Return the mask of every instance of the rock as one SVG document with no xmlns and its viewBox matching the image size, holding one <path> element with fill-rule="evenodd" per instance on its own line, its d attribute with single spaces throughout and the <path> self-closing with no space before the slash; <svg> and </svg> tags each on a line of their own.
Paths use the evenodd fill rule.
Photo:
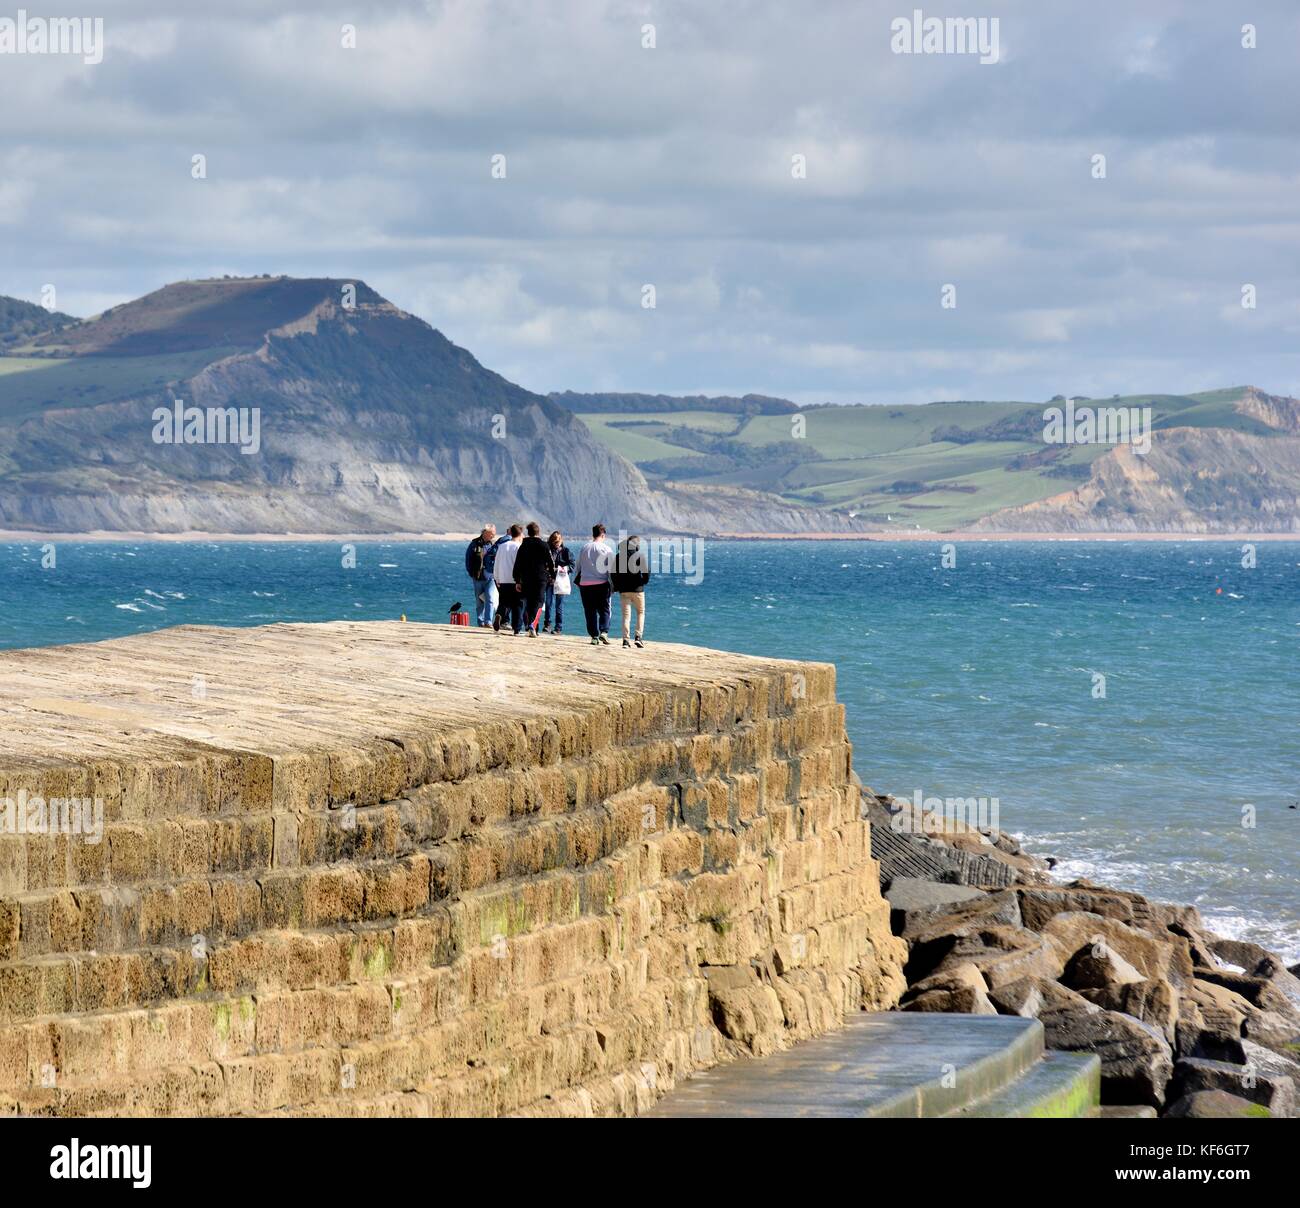
<svg viewBox="0 0 1300 1208">
<path fill-rule="evenodd" d="M 1300 1016 L 1300 978 L 1287 968 L 1281 958 L 1259 945 L 1245 941 L 1214 937 L 1210 942 L 1211 951 L 1218 959 L 1241 967 L 1249 977 L 1266 981 L 1276 993 L 1264 992 L 1266 1001 L 1251 1000 L 1264 1009 L 1280 1010 L 1283 1001 Z"/>
<path fill-rule="evenodd" d="M 1165 1118 L 1206 1118 L 1213 1119 L 1236 1118 L 1268 1118 L 1268 1109 L 1241 1097 L 1221 1090 L 1206 1090 L 1196 1092 L 1181 1098 L 1172 1103 L 1164 1114 Z"/>
<path fill-rule="evenodd" d="M 1101 1060 L 1101 1094 L 1103 1103 L 1124 1104 L 1138 1103 L 1158 1107 L 1165 1102 L 1165 1088 L 1172 1074 L 1173 1060 L 1170 1047 L 1156 1029 L 1130 1016 L 1112 1011 L 1055 1010 L 1038 1016 L 1044 1025 L 1047 1046 L 1052 1049 L 1095 1053 Z"/>
<path fill-rule="evenodd" d="M 1089 1001 L 1078 993 L 1055 981 L 1046 981 L 1040 980 L 1037 984 L 1043 998 L 1043 1004 L 1039 1014 L 1040 1020 L 1053 1012 L 1064 1011 L 1091 1013 L 1100 1013 L 1103 1008 Z"/>
<path fill-rule="evenodd" d="M 1000 1014 L 1017 1015 L 1028 1018 L 1037 1018 L 1043 1005 L 1044 999 L 1039 979 L 1025 977 L 990 990 L 989 997 Z"/>
<path fill-rule="evenodd" d="M 1232 991 L 1244 999 L 1252 1006 L 1260 1009 L 1287 1013 L 1296 1009 L 1285 989 L 1275 981 L 1273 977 L 1234 973 L 1220 968 L 1195 967 L 1195 976 L 1199 981 L 1211 983 Z"/>
<path fill-rule="evenodd" d="M 980 969 L 990 987 L 999 986 L 1026 976 L 1056 979 L 1063 969 L 1063 962 L 1054 946 L 1040 936 L 1023 928 L 973 922 L 962 925 L 954 934 L 943 934 L 941 924 L 937 935 L 933 930 L 925 932 L 914 942 L 907 969 L 910 981 L 915 971 L 927 973 L 968 961 Z"/>
<path fill-rule="evenodd" d="M 1186 940 L 1165 933 L 1163 938 L 1157 938 L 1120 921 L 1088 912 L 1061 912 L 1045 923 L 1042 933 L 1058 947 L 1065 962 L 1085 947 L 1104 945 L 1112 949 L 1140 971 L 1144 977 L 1169 981 L 1176 989 L 1191 982 L 1193 968 Z"/>
<path fill-rule="evenodd" d="M 1129 984 L 1146 980 L 1141 972 L 1106 944 L 1086 946 L 1075 954 L 1067 964 L 1061 979 L 1068 987 L 1081 991 L 1088 989 L 1116 989 Z"/>
<path fill-rule="evenodd" d="M 1169 903 L 1147 902 L 1147 909 L 1152 922 L 1168 930 L 1173 930 L 1180 927 L 1200 932 L 1204 930 L 1204 923 L 1199 911 L 1195 906 Z"/>
<path fill-rule="evenodd" d="M 1180 1016 L 1180 996 L 1167 982 L 1151 979 L 1141 980 L 1099 988 L 1086 988 L 1079 991 L 1083 997 L 1103 1008 L 1121 1012 L 1157 1028 L 1171 1046 L 1176 1045 L 1178 1024 Z"/>
<path fill-rule="evenodd" d="M 1205 967 L 1213 967 L 1215 964 L 1212 947 L 1213 939 L 1199 928 L 1174 922 L 1169 928 L 1171 934 L 1187 940 L 1190 957 L 1194 966 Z"/>
<path fill-rule="evenodd" d="M 1300 979 L 1300 961 L 1296 964 L 1288 967 L 1288 972 L 1292 975 Z"/>
<path fill-rule="evenodd" d="M 1147 1105 L 1107 1105 L 1100 1108 L 1100 1118 L 1138 1119 L 1143 1118 L 1157 1118 L 1157 1112 L 1155 1108 Z"/>
<path fill-rule="evenodd" d="M 1284 1112 L 1278 1109 L 1275 1114 L 1293 1116 L 1300 1115 L 1300 1050 L 1292 1049 L 1280 1053 L 1249 1040 L 1243 1040 L 1244 1063 L 1258 1077 L 1262 1074 L 1274 1079 L 1289 1082 L 1292 1093 L 1290 1107 Z"/>
<path fill-rule="evenodd" d="M 1224 1091 L 1262 1105 L 1274 1116 L 1287 1117 L 1293 1114 L 1295 1103 L 1295 1091 L 1290 1079 L 1284 1074 L 1269 1074 L 1251 1065 L 1240 1065 L 1195 1058 L 1184 1058 L 1176 1062 L 1169 1090 L 1170 1098 L 1181 1098 L 1197 1092 L 1215 1090 Z"/>
<path fill-rule="evenodd" d="M 972 963 L 964 963 L 944 970 L 918 983 L 909 990 L 900 1006 L 900 1010 L 909 1011 L 974 1014 L 998 1014 L 997 1009 L 989 999 L 987 983 L 978 969 Z"/>
<path fill-rule="evenodd" d="M 1132 905 L 1124 895 L 1087 888 L 1050 887 L 1017 888 L 1023 925 L 1038 932 L 1056 915 L 1065 912 L 1088 912 L 1128 923 L 1133 919 Z"/>
<path fill-rule="evenodd" d="M 1242 1035 L 1247 1040 L 1277 1052 L 1300 1054 L 1300 1024 L 1293 1017 L 1275 1012 L 1256 1010 L 1247 1015 L 1242 1026 Z"/>
<path fill-rule="evenodd" d="M 896 935 L 911 937 L 940 918 L 949 916 L 960 906 L 967 903 L 977 903 L 986 896 L 982 890 L 910 877 L 895 877 L 883 895 L 891 905 L 891 927 Z"/>
</svg>

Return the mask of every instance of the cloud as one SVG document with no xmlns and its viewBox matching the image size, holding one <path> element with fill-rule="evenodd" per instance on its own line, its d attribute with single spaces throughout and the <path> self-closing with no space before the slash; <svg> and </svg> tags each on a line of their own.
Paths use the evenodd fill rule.
<svg viewBox="0 0 1300 1208">
<path fill-rule="evenodd" d="M 1296 351 L 1300 86 L 1293 67 L 1300 13 L 1288 0 L 1256 0 L 1257 49 L 1248 50 L 1215 0 L 1105 0 L 1083 7 L 988 1 L 979 10 L 1001 20 L 1001 62 L 889 52 L 893 2 L 830 0 L 812 10 L 769 0 L 552 0 L 281 0 L 270 14 L 260 0 L 178 8 L 172 0 L 88 1 L 79 10 L 104 17 L 109 51 L 99 66 L 43 55 L 0 61 L 7 150 L 0 154 L 0 227 L 7 243 L 0 292 L 31 298 L 52 281 L 63 307 L 86 314 L 178 278 L 225 271 L 359 276 L 531 389 L 750 390 L 807 400 L 913 402 L 935 397 L 1030 398 L 1241 383 L 1300 394 L 1300 355 Z M 1240 312 L 1244 282 L 1258 287 L 1258 310 Z M 939 308 L 943 283 L 958 285 L 957 310 Z M 208 179 L 191 178 L 192 155 L 207 155 Z M 644 283 L 658 289 L 653 312 L 639 305 Z M 491 175 L 495 154 L 506 156 L 505 179 Z M 655 49 L 642 48 L 645 24 L 655 25 Z M 344 47 L 343 25 L 355 26 L 356 49 Z"/>
</svg>

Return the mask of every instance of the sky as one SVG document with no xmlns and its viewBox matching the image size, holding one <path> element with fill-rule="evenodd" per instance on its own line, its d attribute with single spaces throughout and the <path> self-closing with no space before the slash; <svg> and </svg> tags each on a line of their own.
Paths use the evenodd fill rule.
<svg viewBox="0 0 1300 1208">
<path fill-rule="evenodd" d="M 361 279 L 527 389 L 772 394 L 804 403 L 907 403 L 1197 390 L 1244 384 L 1300 396 L 1300 7 L 1294 0 L 952 1 L 921 16 L 997 18 L 997 54 L 895 52 L 915 9 L 893 1 L 355 0 L 52 0 L 40 15 L 103 18 L 103 57 L 0 54 L 0 293 L 37 301 L 52 284 L 59 309 L 85 317 L 180 278 L 265 272 Z M 19 6 L 0 0 L 0 23 Z"/>
</svg>

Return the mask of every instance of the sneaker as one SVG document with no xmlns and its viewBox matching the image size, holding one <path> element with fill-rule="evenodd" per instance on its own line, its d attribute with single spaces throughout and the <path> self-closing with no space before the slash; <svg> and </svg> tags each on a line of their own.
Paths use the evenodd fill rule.
<svg viewBox="0 0 1300 1208">
<path fill-rule="evenodd" d="M 626 637 L 622 641 L 623 648 L 631 648 L 631 643 Z"/>
<path fill-rule="evenodd" d="M 552 628 L 548 625 L 544 625 L 542 631 L 544 633 L 550 633 Z"/>
<path fill-rule="evenodd" d="M 556 628 L 551 631 L 554 636 L 561 636 L 563 631 L 559 628 Z"/>
<path fill-rule="evenodd" d="M 493 618 L 492 627 L 495 632 L 499 632 L 501 627 L 501 617 L 498 615 Z"/>
<path fill-rule="evenodd" d="M 591 641 L 592 646 L 598 646 L 600 643 L 598 638 L 592 636 Z"/>
<path fill-rule="evenodd" d="M 538 635 L 536 628 L 529 628 L 527 631 L 529 636 L 532 638 L 536 638 Z"/>
<path fill-rule="evenodd" d="M 635 646 L 638 648 L 644 648 L 644 644 L 641 638 L 637 637 L 635 640 Z"/>
<path fill-rule="evenodd" d="M 610 645 L 607 637 L 603 632 L 599 636 L 599 640 L 600 644 L 605 645 Z"/>
</svg>

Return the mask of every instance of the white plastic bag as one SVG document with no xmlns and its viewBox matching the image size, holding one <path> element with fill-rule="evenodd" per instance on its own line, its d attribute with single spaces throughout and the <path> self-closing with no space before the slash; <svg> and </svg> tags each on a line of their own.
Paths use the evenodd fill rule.
<svg viewBox="0 0 1300 1208">
<path fill-rule="evenodd" d="M 561 567 L 556 572 L 554 587 L 554 594 L 557 596 L 566 596 L 571 594 L 571 586 L 568 568 Z"/>
</svg>

